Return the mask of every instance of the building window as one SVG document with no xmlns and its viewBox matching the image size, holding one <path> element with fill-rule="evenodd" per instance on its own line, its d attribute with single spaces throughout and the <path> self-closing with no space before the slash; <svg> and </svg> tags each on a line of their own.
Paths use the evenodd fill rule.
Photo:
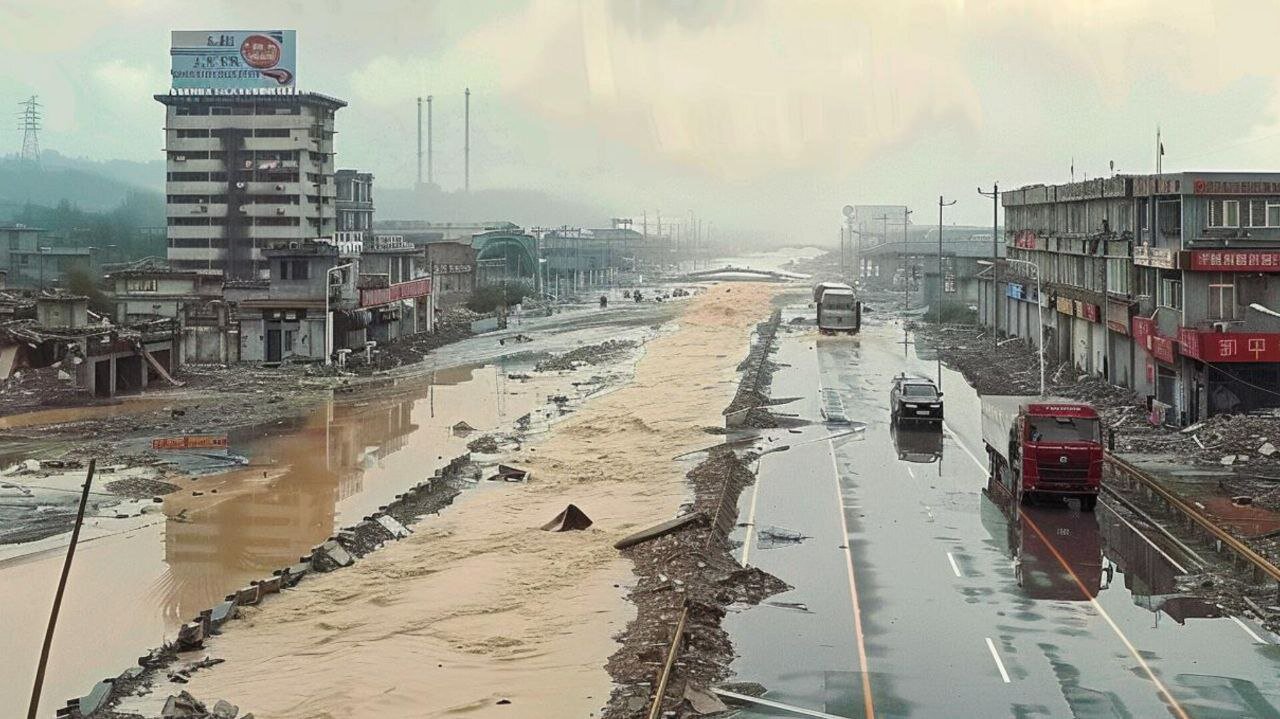
<svg viewBox="0 0 1280 719">
<path fill-rule="evenodd" d="M 148 279 L 130 279 L 126 281 L 126 292 L 158 292 L 158 280 L 154 278 Z"/>
<path fill-rule="evenodd" d="M 285 330 L 283 333 L 283 350 L 289 352 L 293 351 L 294 347 L 294 338 L 297 331 L 291 330 Z"/>
<path fill-rule="evenodd" d="M 1209 300 L 1208 315 L 1210 319 L 1223 320 L 1236 320 L 1236 292 L 1235 279 L 1231 273 L 1218 273 L 1216 281 L 1209 284 Z"/>
<path fill-rule="evenodd" d="M 1239 200 L 1208 200 L 1209 216 L 1209 228 L 1238 228 L 1240 224 Z"/>
<path fill-rule="evenodd" d="M 280 265 L 279 280 L 304 280 L 309 279 L 309 263 L 305 260 L 281 260 Z"/>
<path fill-rule="evenodd" d="M 1162 306 L 1180 310 L 1182 307 L 1182 281 L 1174 279 L 1163 279 L 1161 282 L 1161 295 L 1159 304 Z"/>
<path fill-rule="evenodd" d="M 1180 234 L 1181 228 L 1181 200 L 1162 200 L 1157 203 L 1157 226 L 1160 233 L 1165 236 L 1175 236 Z"/>
</svg>

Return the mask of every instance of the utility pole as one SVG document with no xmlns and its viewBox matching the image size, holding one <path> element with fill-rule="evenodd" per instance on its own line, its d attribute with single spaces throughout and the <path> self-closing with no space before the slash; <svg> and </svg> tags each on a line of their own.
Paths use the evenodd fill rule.
<svg viewBox="0 0 1280 719">
<path fill-rule="evenodd" d="M 19 125 L 23 132 L 23 142 L 20 159 L 25 162 L 40 163 L 40 151 L 38 137 L 38 132 L 41 128 L 42 117 L 37 95 L 33 95 L 20 104 L 21 110 L 18 115 Z"/>
<path fill-rule="evenodd" d="M 467 87 L 465 91 L 464 111 L 464 191 L 469 193 L 470 179 L 469 167 L 470 149 L 470 133 L 469 129 L 470 105 L 470 91 Z"/>
<path fill-rule="evenodd" d="M 887 213 L 873 219 L 876 219 L 882 221 L 882 244 L 887 244 L 888 240 L 887 231 L 889 216 Z M 859 277 L 863 274 L 861 266 L 854 269 L 858 272 Z"/>
<path fill-rule="evenodd" d="M 993 337 L 999 341 L 999 309 L 1002 302 L 998 291 L 999 255 L 998 215 L 999 201 L 999 189 L 997 181 L 990 192 L 983 191 L 980 187 L 976 188 L 979 194 L 991 198 L 993 205 L 992 244 L 992 284 L 991 305 Z"/>
<path fill-rule="evenodd" d="M 943 211 L 945 207 L 956 204 L 956 199 L 948 202 L 940 195 L 938 201 L 939 208 L 938 241 L 938 279 L 937 298 L 938 306 L 936 315 L 939 333 L 942 328 L 942 307 L 944 278 L 943 271 Z M 941 355 L 940 350 L 936 354 L 937 364 L 937 385 L 940 392 L 942 388 Z"/>
<path fill-rule="evenodd" d="M 904 206 L 903 219 L 903 246 L 904 290 L 904 312 L 909 310 L 909 300 L 912 269 L 909 262 L 909 253 L 908 232 L 909 216 L 913 212 Z"/>
<path fill-rule="evenodd" d="M 434 185 L 433 168 L 433 118 L 432 114 L 433 96 L 428 95 L 426 99 L 427 107 L 427 147 L 426 151 L 427 161 L 427 182 L 429 186 Z"/>
<path fill-rule="evenodd" d="M 844 226 L 840 227 L 840 270 L 839 274 L 841 279 L 846 278 L 846 270 L 845 240 L 846 234 Z"/>
</svg>

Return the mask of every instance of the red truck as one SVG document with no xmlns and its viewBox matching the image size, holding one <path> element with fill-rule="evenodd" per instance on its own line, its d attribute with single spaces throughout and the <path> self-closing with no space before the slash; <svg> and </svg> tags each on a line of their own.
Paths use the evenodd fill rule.
<svg viewBox="0 0 1280 719">
<path fill-rule="evenodd" d="M 1103 448 L 1100 419 L 1093 406 L 1063 399 L 1016 396 L 987 395 L 982 397 L 982 432 L 988 454 L 992 489 L 1000 487 L 1021 503 L 1026 503 L 1038 496 L 1079 497 L 1083 511 L 1093 511 L 1100 490 L 1103 464 Z"/>
</svg>

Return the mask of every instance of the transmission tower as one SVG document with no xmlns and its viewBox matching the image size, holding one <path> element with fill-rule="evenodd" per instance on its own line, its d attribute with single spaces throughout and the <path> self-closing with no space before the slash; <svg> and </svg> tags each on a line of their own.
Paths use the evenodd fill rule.
<svg viewBox="0 0 1280 719">
<path fill-rule="evenodd" d="M 19 126 L 23 133 L 23 144 L 21 154 L 21 160 L 35 163 L 39 163 L 40 155 L 38 133 L 41 127 L 42 118 L 37 96 L 33 95 L 20 104 L 21 110 L 18 114 Z"/>
</svg>

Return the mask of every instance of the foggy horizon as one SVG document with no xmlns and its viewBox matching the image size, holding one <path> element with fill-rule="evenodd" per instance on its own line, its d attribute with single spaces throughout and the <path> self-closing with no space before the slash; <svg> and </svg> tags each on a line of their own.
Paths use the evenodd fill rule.
<svg viewBox="0 0 1280 719">
<path fill-rule="evenodd" d="M 237 2 L 194 11 L 162 2 L 120 2 L 82 8 L 72 14 L 52 6 L 0 10 L 0 59 L 23 70 L 0 78 L 0 94 L 14 104 L 36 93 L 45 107 L 42 146 L 75 158 L 161 162 L 164 108 L 151 97 L 168 89 L 169 31 L 194 28 L 285 27 L 298 30 L 298 88 L 347 100 L 337 117 L 338 165 L 374 173 L 378 192 L 412 187 L 415 177 L 416 97 L 434 95 L 435 181 L 447 193 L 462 186 L 462 102 L 464 87 L 472 90 L 472 190 L 533 190 L 608 216 L 696 213 L 716 226 L 794 243 L 834 244 L 843 204 L 907 204 L 917 225 L 936 222 L 937 195 L 960 201 L 946 211 L 946 224 L 990 224 L 990 203 L 974 189 L 1067 181 L 1106 174 L 1154 171 L 1156 125 L 1163 129 L 1165 171 L 1266 169 L 1280 161 L 1279 92 L 1269 75 L 1279 62 L 1245 39 L 1280 19 L 1280 8 L 1264 3 L 1187 2 L 1175 13 L 1153 2 L 1075 3 L 1052 7 L 1030 2 L 921 1 L 888 8 L 864 2 L 795 7 L 769 2 L 662 3 L 506 2 L 479 9 L 442 2 L 330 7 L 322 14 L 290 2 L 271 12 Z M 0 156 L 17 152 L 22 134 L 12 123 L 0 129 Z"/>
</svg>

